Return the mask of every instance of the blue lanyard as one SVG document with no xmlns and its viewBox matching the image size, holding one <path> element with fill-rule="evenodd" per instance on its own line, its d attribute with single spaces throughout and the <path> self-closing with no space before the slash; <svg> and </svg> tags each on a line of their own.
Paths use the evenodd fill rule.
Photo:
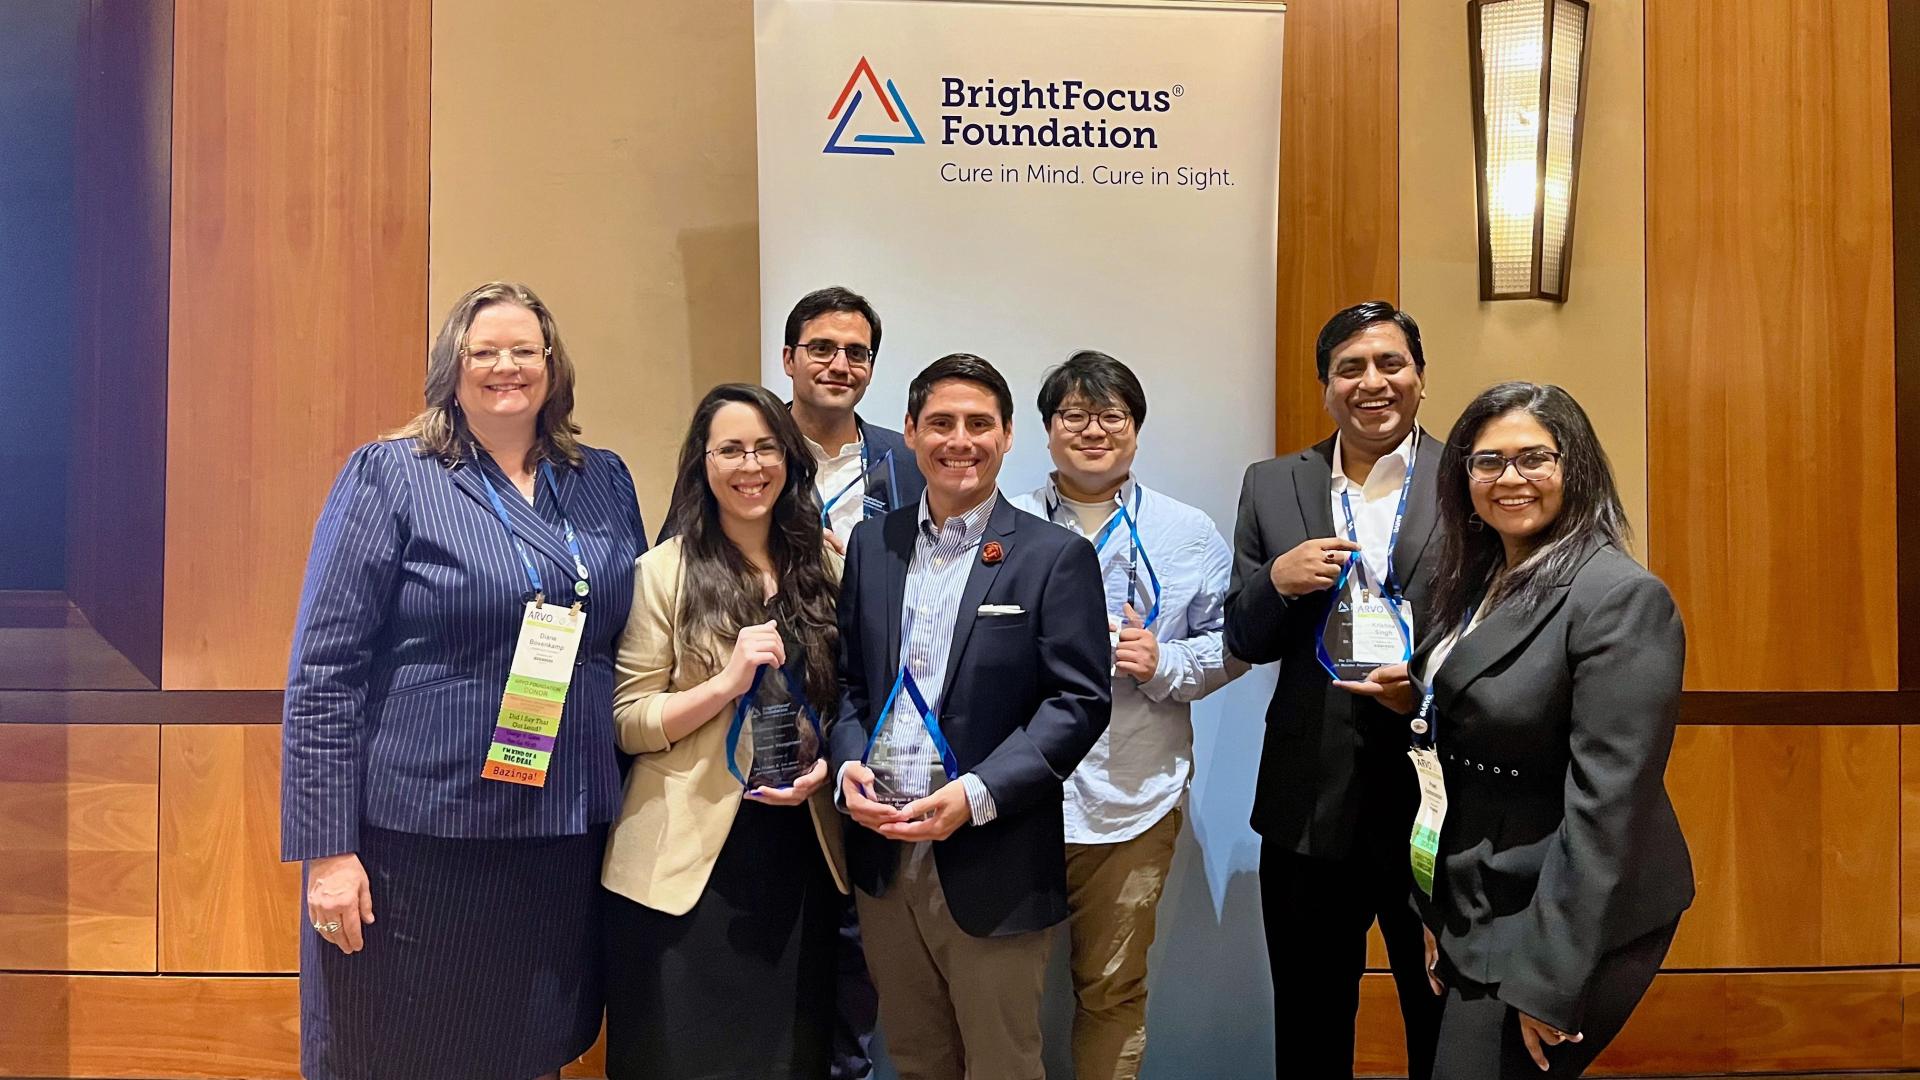
<svg viewBox="0 0 1920 1080">
<path fill-rule="evenodd" d="M 1380 593 L 1392 614 L 1405 646 L 1405 659 L 1412 659 L 1413 645 L 1401 605 L 1403 591 L 1398 582 L 1393 564 L 1398 539 L 1408 504 L 1417 459 L 1418 437 L 1417 429 L 1410 451 L 1386 548 L 1387 570 Z M 1363 592 L 1368 589 L 1370 576 L 1364 561 L 1364 551 L 1355 551 L 1350 555 L 1335 586 L 1336 597 L 1343 593 L 1349 576 L 1357 567 Z M 1351 482 L 1341 493 L 1347 538 L 1358 547 L 1360 542 L 1350 496 Z"/>
<path fill-rule="evenodd" d="M 863 436 L 861 451 L 861 472 L 824 503 L 821 513 L 822 528 L 831 531 L 830 515 L 836 504 L 856 486 L 862 485 L 882 464 L 886 467 L 888 478 L 888 501 L 892 499 L 898 488 L 892 449 L 888 450 L 877 463 L 870 460 L 867 440 Z M 891 509 L 889 502 L 863 495 L 863 519 Z"/>
<path fill-rule="evenodd" d="M 897 696 L 904 687 L 919 714 L 941 760 L 948 781 L 957 779 L 960 773 L 957 759 L 940 727 L 934 710 L 929 707 L 911 674 L 907 664 L 903 662 L 895 679 L 863 752 L 862 762 L 869 760 L 874 746 L 884 726 L 892 716 Z"/>
<path fill-rule="evenodd" d="M 537 598 L 544 597 L 544 589 L 539 575 L 528 552 L 513 528 L 505 506 L 497 490 L 480 462 L 476 453 L 474 464 L 486 488 L 493 508 L 515 549 L 533 592 Z M 574 584 L 575 596 L 584 599 L 589 593 L 589 574 L 574 530 L 561 507 L 561 522 L 566 543 L 575 563 L 576 580 Z M 548 461 L 540 462 L 541 470 L 554 493 L 556 504 L 560 502 L 559 486 Z"/>
<path fill-rule="evenodd" d="M 726 756 L 729 770 L 744 788 L 748 780 L 740 771 L 736 762 L 737 750 L 746 719 L 768 668 L 774 665 L 762 665 L 756 671 L 750 688 L 738 701 L 726 738 Z M 785 668 L 776 668 L 786 685 L 793 700 L 800 708 L 810 723 L 817 742 L 822 741 L 822 726 L 816 711 L 806 699 L 800 687 L 795 685 Z"/>
<path fill-rule="evenodd" d="M 1436 690 L 1430 686 L 1424 690 L 1421 703 L 1414 717 L 1410 722 L 1411 740 L 1415 748 L 1431 750 L 1435 748 L 1437 739 L 1437 715 L 1432 708 Z M 1469 631 L 1483 597 L 1468 610 L 1462 621 L 1460 630 L 1454 641 L 1455 649 Z"/>
<path fill-rule="evenodd" d="M 1132 513 L 1122 500 L 1099 532 L 1092 540 L 1097 552 L 1103 552 L 1107 541 L 1116 533 L 1120 525 L 1126 524 L 1130 539 L 1128 577 L 1129 601 L 1139 595 L 1138 571 L 1141 564 L 1145 565 L 1152 592 L 1149 610 L 1143 619 L 1143 625 L 1149 629 L 1154 625 L 1160 606 L 1162 589 L 1139 532 L 1137 521 L 1142 498 L 1142 489 L 1136 480 Z"/>
</svg>

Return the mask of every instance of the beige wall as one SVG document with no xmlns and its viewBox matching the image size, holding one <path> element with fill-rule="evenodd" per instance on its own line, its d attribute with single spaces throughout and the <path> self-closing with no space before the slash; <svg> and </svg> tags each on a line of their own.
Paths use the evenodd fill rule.
<svg viewBox="0 0 1920 1080">
<path fill-rule="evenodd" d="M 588 442 L 620 452 L 634 472 L 649 530 L 657 529 L 666 507 L 677 448 L 693 405 L 712 383 L 757 379 L 758 300 L 752 6 L 749 0 L 632 0 L 616 4 L 511 0 L 435 0 L 433 7 L 430 316 L 434 327 L 461 292 L 486 279 L 525 280 L 550 304 L 581 373 L 576 411 Z"/>
<path fill-rule="evenodd" d="M 1466 5 L 1458 0 L 1402 0 L 1400 7 L 1400 289 L 1402 305 L 1420 321 L 1429 362 L 1429 398 L 1423 410 L 1427 426 L 1442 438 L 1466 403 L 1492 382 L 1520 378 L 1561 384 L 1586 407 L 1611 458 L 1642 556 L 1647 549 L 1644 157 L 1642 19 L 1640 0 L 1592 0 L 1585 130 L 1578 187 L 1569 299 L 1564 305 L 1540 300 L 1479 302 L 1475 196 Z"/>
</svg>

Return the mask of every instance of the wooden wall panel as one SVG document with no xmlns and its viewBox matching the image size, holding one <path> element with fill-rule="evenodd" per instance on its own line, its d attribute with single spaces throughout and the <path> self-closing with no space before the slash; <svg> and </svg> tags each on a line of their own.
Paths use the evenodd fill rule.
<svg viewBox="0 0 1920 1080">
<path fill-rule="evenodd" d="M 0 1014 L 13 1022 L 0 1042 L 0 1077 L 187 1078 L 219 1080 L 295 1080 L 298 1076 L 298 984 L 292 978 L 144 977 L 0 974 Z"/>
<path fill-rule="evenodd" d="M 1589 1075 L 1654 1076 L 1748 1074 L 1910 1069 L 1920 1064 L 1920 1011 L 1906 1008 L 1906 1000 L 1920 992 L 1920 974 L 1895 970 L 1843 970 L 1814 972 L 1661 973 L 1626 1028 L 1589 1071 Z M 1373 974 L 1364 977 L 1356 1047 L 1356 1076 L 1405 1075 L 1404 1038 L 1390 976 Z"/>
<path fill-rule="evenodd" d="M 164 682 L 167 689 L 277 688 L 284 676 L 292 618 L 314 520 L 331 481 L 352 448 L 401 423 L 418 408 L 426 345 L 429 0 L 255 4 L 220 0 L 177 0 L 175 15 L 172 254 L 167 443 Z"/>
<path fill-rule="evenodd" d="M 155 969 L 158 734 L 153 726 L 0 725 L 0 969 L 151 971 Z"/>
<path fill-rule="evenodd" d="M 1680 728 L 1667 778 L 1693 857 L 1699 896 L 1682 925 L 1667 966 L 1689 968 L 1852 966 L 1899 963 L 1901 934 L 1900 819 L 1900 729 L 1892 727 L 1772 726 Z"/>
<path fill-rule="evenodd" d="M 1397 43 L 1397 0 L 1289 0 L 1286 23 L 1280 176 L 1280 234 L 1277 267 L 1276 452 L 1284 453 L 1318 441 L 1331 430 L 1313 365 L 1313 346 L 1321 325 L 1335 310 L 1367 299 L 1397 299 L 1399 197 Z"/>
<path fill-rule="evenodd" d="M 1742 3 L 1646 4 L 1646 143 L 1650 549 L 1653 568 L 1672 586 L 1689 624 L 1688 684 L 1695 689 L 1892 689 L 1896 684 L 1897 615 L 1890 591 L 1808 587 L 1808 560 L 1877 578 L 1892 572 L 1894 442 L 1887 3 L 1883 0 L 1750 0 Z"/>
<path fill-rule="evenodd" d="M 1900 730 L 1900 834 L 1899 838 L 1900 898 L 1900 960 L 1906 964 L 1920 964 L 1920 727 L 1910 736 L 1906 727 Z"/>
<path fill-rule="evenodd" d="M 298 970 L 298 933 L 303 924 L 299 865 L 279 862 L 280 731 L 277 725 L 177 726 L 163 727 L 160 750 L 159 969 L 166 972 L 293 972 Z"/>
</svg>

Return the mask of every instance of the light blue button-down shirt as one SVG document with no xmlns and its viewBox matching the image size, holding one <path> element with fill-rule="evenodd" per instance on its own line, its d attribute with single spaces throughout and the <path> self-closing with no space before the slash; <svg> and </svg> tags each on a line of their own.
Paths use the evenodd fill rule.
<svg viewBox="0 0 1920 1080">
<path fill-rule="evenodd" d="M 954 632 L 959 618 L 974 616 L 957 610 L 998 497 L 997 493 L 976 507 L 935 527 L 924 493 L 919 503 L 917 541 L 905 584 L 901 618 L 901 653 L 897 662 L 907 665 L 929 706 L 937 709 L 942 695 Z M 890 716 L 879 721 L 883 725 L 878 737 L 902 761 L 939 761 L 931 735 L 909 694 L 898 694 Z M 997 817 L 997 810 L 984 782 L 970 772 L 958 778 L 966 788 L 973 824 L 984 825 Z"/>
<path fill-rule="evenodd" d="M 1116 506 L 1138 507 L 1136 522 L 1145 559 L 1132 552 L 1133 538 L 1122 522 L 1098 553 L 1110 613 L 1117 618 L 1129 601 L 1144 620 L 1153 602 L 1151 578 L 1157 577 L 1161 589 L 1158 615 L 1151 629 L 1159 644 L 1159 662 L 1153 677 L 1143 683 L 1126 674 L 1114 675 L 1112 722 L 1068 780 L 1065 789 L 1066 840 L 1073 844 L 1117 843 L 1142 834 L 1180 804 L 1192 774 L 1191 705 L 1247 669 L 1226 656 L 1223 642 L 1225 597 L 1230 582 L 1232 559 L 1227 543 L 1206 513 L 1129 479 L 1116 496 Z M 1014 505 L 1085 536 L 1076 514 L 1065 506 L 1051 478 L 1044 486 L 1012 500 Z"/>
</svg>

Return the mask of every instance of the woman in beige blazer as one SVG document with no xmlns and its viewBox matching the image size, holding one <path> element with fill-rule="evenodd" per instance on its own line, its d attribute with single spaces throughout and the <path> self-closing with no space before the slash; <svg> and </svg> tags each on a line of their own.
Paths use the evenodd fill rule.
<svg viewBox="0 0 1920 1080">
<path fill-rule="evenodd" d="M 681 454 L 669 525 L 677 534 L 637 560 L 633 606 L 616 654 L 615 726 L 620 749 L 635 756 L 605 855 L 608 1077 L 821 1080 L 828 1075 L 834 1013 L 835 941 L 845 877 L 839 816 L 832 805 L 823 753 L 790 787 L 744 786 L 754 772 L 754 743 L 791 732 L 753 732 L 753 711 L 735 734 L 737 706 L 760 678 L 756 702 L 780 695 L 780 677 L 822 717 L 832 716 L 837 700 L 835 607 L 841 561 L 824 540 L 812 457 L 782 402 L 757 385 L 725 384 L 710 392 L 697 409 Z M 803 708 L 794 714 L 806 749 L 819 750 Z"/>
</svg>

